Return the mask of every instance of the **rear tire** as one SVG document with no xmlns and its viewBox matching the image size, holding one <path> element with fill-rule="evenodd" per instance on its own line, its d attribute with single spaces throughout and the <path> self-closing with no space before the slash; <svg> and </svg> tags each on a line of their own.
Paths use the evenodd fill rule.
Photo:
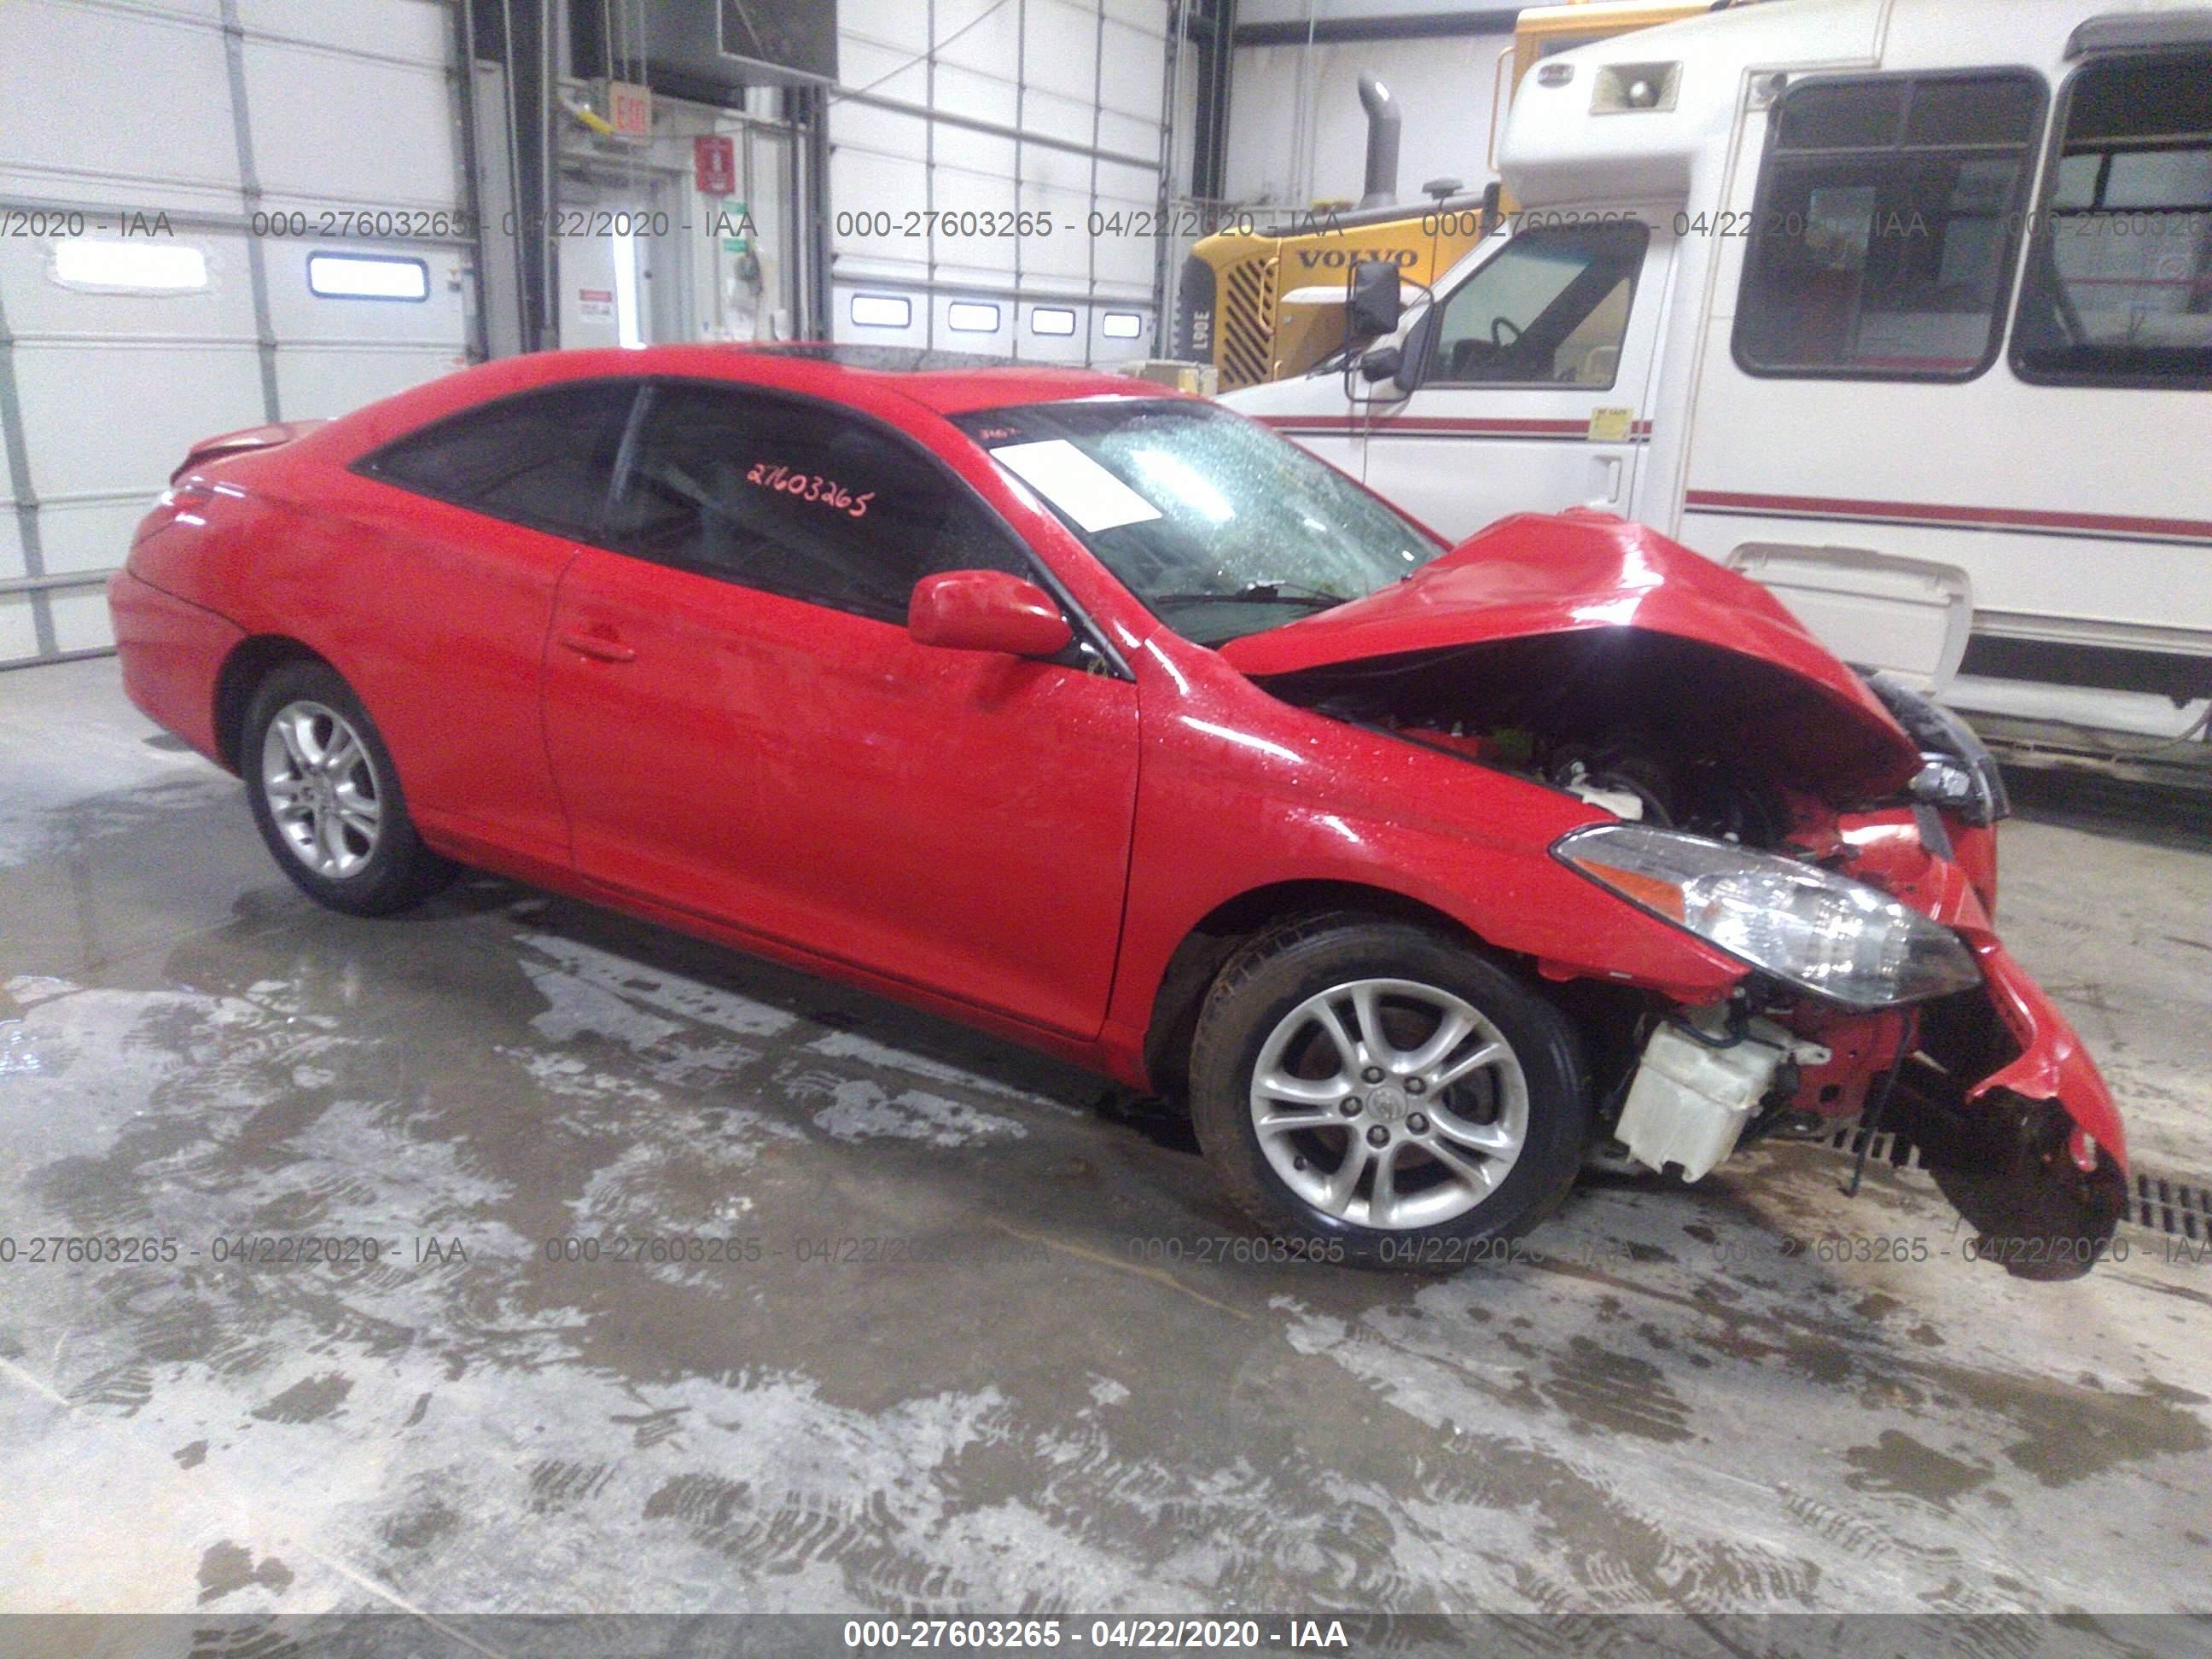
<svg viewBox="0 0 2212 1659">
<path fill-rule="evenodd" d="M 335 910 L 363 917 L 406 909 L 451 882 L 459 868 L 423 844 L 408 814 L 392 759 L 364 707 L 337 672 L 320 662 L 295 661 L 276 667 L 258 686 L 247 708 L 238 756 L 255 823 L 281 870 L 310 897 Z"/>
<path fill-rule="evenodd" d="M 1256 937 L 1224 965 L 1200 1012 L 1191 1063 L 1193 1123 L 1202 1149 L 1234 1203 L 1272 1235 L 1326 1248 L 1328 1258 L 1425 1271 L 1506 1257 L 1504 1248 L 1560 1203 L 1581 1168 L 1589 1112 L 1579 1042 L 1567 1018 L 1493 962 L 1436 931 L 1410 923 L 1340 912 L 1293 921 Z"/>
</svg>

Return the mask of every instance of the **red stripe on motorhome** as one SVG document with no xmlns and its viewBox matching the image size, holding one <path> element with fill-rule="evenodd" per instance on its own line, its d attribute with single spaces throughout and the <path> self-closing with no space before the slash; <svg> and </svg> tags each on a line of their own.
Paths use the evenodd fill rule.
<svg viewBox="0 0 2212 1659">
<path fill-rule="evenodd" d="M 2212 541 L 2212 521 L 2020 508 L 1691 489 L 1684 494 L 1686 510 L 1748 515 L 1771 514 L 1797 517 L 1949 526 L 1969 528 L 2175 538 Z"/>
<path fill-rule="evenodd" d="M 1589 434 L 1588 420 L 1489 417 L 1382 416 L 1369 419 L 1362 416 L 1261 414 L 1251 417 L 1279 431 L 1334 434 L 1361 433 L 1378 436 L 1402 434 L 1486 436 L 1516 436 L 1586 440 Z M 1632 435 L 1636 441 L 1650 438 L 1652 422 L 1641 420 L 1632 424 Z"/>
</svg>

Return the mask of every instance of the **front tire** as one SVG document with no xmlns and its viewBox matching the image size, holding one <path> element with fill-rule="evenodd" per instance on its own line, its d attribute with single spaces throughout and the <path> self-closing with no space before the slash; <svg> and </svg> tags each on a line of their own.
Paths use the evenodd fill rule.
<svg viewBox="0 0 2212 1659">
<path fill-rule="evenodd" d="M 1460 1265 L 1525 1232 L 1559 1204 L 1578 1173 L 1589 1114 L 1579 1043 L 1567 1018 L 1498 965 L 1436 931 L 1407 922 L 1338 913 L 1296 921 L 1256 937 L 1223 968 L 1200 1015 L 1191 1056 L 1193 1123 L 1202 1149 L 1233 1201 L 1269 1233 L 1322 1245 L 1360 1264 L 1433 1269 Z"/>
<path fill-rule="evenodd" d="M 356 915 L 380 915 L 407 908 L 453 880 L 457 867 L 427 848 L 411 823 L 389 752 L 360 701 L 337 673 L 322 663 L 299 661 L 280 665 L 260 684 L 246 711 L 239 756 L 256 824 L 280 867 L 307 895 L 331 908 Z"/>
</svg>

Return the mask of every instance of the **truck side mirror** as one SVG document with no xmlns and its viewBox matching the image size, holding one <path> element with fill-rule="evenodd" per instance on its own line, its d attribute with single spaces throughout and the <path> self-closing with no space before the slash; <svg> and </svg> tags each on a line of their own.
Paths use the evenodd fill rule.
<svg viewBox="0 0 2212 1659">
<path fill-rule="evenodd" d="M 1492 179 L 1485 188 L 1481 199 L 1480 228 L 1481 236 L 1486 237 L 1494 232 L 1502 222 L 1502 185 L 1499 180 Z"/>
<path fill-rule="evenodd" d="M 1363 380 L 1370 384 L 1387 379 L 1395 379 L 1402 367 L 1403 355 L 1398 345 L 1391 344 L 1379 347 L 1364 354 L 1359 360 L 1359 373 Z"/>
<path fill-rule="evenodd" d="M 1441 305 L 1431 303 L 1407 332 L 1396 363 L 1393 366 L 1391 377 L 1400 393 L 1411 393 L 1419 384 L 1437 329 Z"/>
<path fill-rule="evenodd" d="M 1397 265 L 1380 259 L 1361 259 L 1352 265 L 1346 309 L 1346 339 L 1376 339 L 1396 331 L 1403 311 Z"/>
</svg>

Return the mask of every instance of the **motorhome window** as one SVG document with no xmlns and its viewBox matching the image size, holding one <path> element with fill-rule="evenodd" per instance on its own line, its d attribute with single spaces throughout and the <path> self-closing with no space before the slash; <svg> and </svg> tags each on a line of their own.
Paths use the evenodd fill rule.
<svg viewBox="0 0 2212 1659">
<path fill-rule="evenodd" d="M 1736 360 L 1750 374 L 1904 379 L 1972 379 L 1993 359 L 2043 99 L 2042 82 L 2023 70 L 1960 76 L 1883 76 L 1808 82 L 1789 88 L 1778 104 L 1751 222 L 1734 339 Z"/>
<path fill-rule="evenodd" d="M 1559 385 L 1594 388 L 1611 386 L 1616 375 L 1638 274 L 1648 241 L 1648 228 L 1632 222 L 1533 230 L 1511 238 L 1445 300 L 1437 336 L 1431 383 Z"/>
<path fill-rule="evenodd" d="M 2160 387 L 2212 387 L 2212 52 L 2197 51 L 2091 61 L 2067 88 L 2048 199 L 2037 224 L 2013 338 L 2013 365 L 2024 379 L 2056 382 Z"/>
</svg>

